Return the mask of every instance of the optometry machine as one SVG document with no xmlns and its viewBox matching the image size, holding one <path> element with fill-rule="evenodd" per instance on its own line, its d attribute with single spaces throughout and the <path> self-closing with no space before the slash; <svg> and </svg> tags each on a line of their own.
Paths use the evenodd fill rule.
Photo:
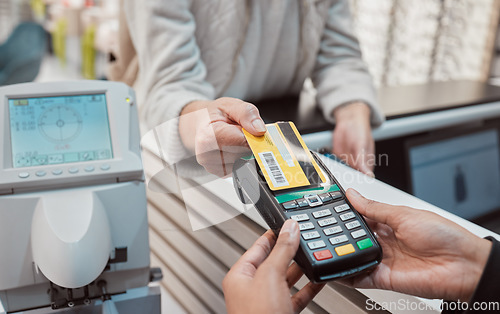
<svg viewBox="0 0 500 314">
<path fill-rule="evenodd" d="M 149 286 L 150 281 L 161 278 L 161 270 L 150 268 L 148 230 L 145 188 L 140 151 L 140 137 L 135 96 L 132 89 L 121 83 L 100 81 L 19 84 L 0 88 L 0 204 L 0 302 L 6 312 L 47 313 L 59 312 L 98 313 L 160 313 L 160 293 L 158 287 Z"/>
</svg>

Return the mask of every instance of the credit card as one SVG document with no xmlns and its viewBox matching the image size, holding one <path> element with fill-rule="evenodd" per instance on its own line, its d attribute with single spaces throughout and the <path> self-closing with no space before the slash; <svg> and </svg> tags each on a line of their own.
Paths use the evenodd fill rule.
<svg viewBox="0 0 500 314">
<path fill-rule="evenodd" d="M 243 129 L 244 134 L 270 189 L 275 191 L 325 183 L 326 179 L 310 152 L 293 122 L 278 122 L 266 125 L 267 131 L 263 136 L 257 137 L 252 135 Z"/>
</svg>

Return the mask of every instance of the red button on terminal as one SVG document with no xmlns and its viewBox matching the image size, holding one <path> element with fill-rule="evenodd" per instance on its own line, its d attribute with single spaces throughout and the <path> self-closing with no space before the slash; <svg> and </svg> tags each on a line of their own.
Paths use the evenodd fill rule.
<svg viewBox="0 0 500 314">
<path fill-rule="evenodd" d="M 314 254 L 313 254 L 316 259 L 317 260 L 319 261 L 329 259 L 333 257 L 331 252 L 327 249 L 328 250 L 317 251 L 319 252 L 314 252 Z"/>
</svg>

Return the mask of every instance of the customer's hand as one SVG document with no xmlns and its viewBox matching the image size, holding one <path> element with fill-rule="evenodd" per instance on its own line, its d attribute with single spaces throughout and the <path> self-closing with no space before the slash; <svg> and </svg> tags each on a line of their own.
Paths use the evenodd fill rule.
<svg viewBox="0 0 500 314">
<path fill-rule="evenodd" d="M 231 173 L 234 162 L 244 154 L 249 152 L 248 144 L 241 129 L 243 128 L 255 136 L 262 136 L 266 131 L 265 125 L 259 114 L 258 109 L 253 105 L 238 99 L 225 97 L 212 101 L 193 101 L 182 110 L 179 122 L 179 132 L 184 145 L 187 149 L 196 154 L 197 162 L 209 172 L 222 177 Z"/>
<path fill-rule="evenodd" d="M 364 103 L 358 102 L 337 108 L 333 113 L 336 120 L 336 125 L 333 134 L 333 153 L 352 167 L 370 176 L 374 176 L 373 171 L 375 163 L 374 148 L 374 141 L 371 133 L 370 118 L 370 108 Z"/>
<path fill-rule="evenodd" d="M 254 243 L 252 247 L 233 265 L 223 282 L 223 289 L 228 313 L 298 313 L 307 305 L 322 288 L 324 284 L 315 284 L 309 283 L 294 295 L 290 296 L 290 289 L 300 278 L 304 274 L 296 264 L 289 265 L 296 253 L 299 243 L 300 234 L 297 222 L 288 219 L 282 227 L 278 240 L 272 231 L 268 231 Z"/>
<path fill-rule="evenodd" d="M 428 298 L 440 298 L 448 300 L 455 300 L 468 301 L 477 285 L 487 261 L 491 248 L 491 242 L 478 237 L 454 223 L 434 213 L 402 206 L 394 206 L 376 202 L 366 199 L 354 190 L 348 189 L 347 195 L 351 203 L 367 220 L 377 234 L 383 250 L 383 258 L 381 264 L 370 273 L 364 273 L 343 281 L 353 287 L 387 289 Z"/>
</svg>

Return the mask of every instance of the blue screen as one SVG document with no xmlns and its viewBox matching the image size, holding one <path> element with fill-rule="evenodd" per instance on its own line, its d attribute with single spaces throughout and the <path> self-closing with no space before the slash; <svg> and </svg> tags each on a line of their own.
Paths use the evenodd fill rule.
<svg viewBox="0 0 500 314">
<path fill-rule="evenodd" d="M 486 214 L 500 207 L 500 156 L 498 134 L 497 130 L 493 129 L 476 133 L 460 136 L 454 138 L 417 146 L 410 149 L 411 176 L 414 195 L 466 219 L 472 219 Z"/>
<path fill-rule="evenodd" d="M 12 155 L 14 168 L 79 162 L 111 159 L 113 156 L 105 93 L 104 94 L 86 95 L 9 99 L 9 108 L 11 139 Z"/>
</svg>

